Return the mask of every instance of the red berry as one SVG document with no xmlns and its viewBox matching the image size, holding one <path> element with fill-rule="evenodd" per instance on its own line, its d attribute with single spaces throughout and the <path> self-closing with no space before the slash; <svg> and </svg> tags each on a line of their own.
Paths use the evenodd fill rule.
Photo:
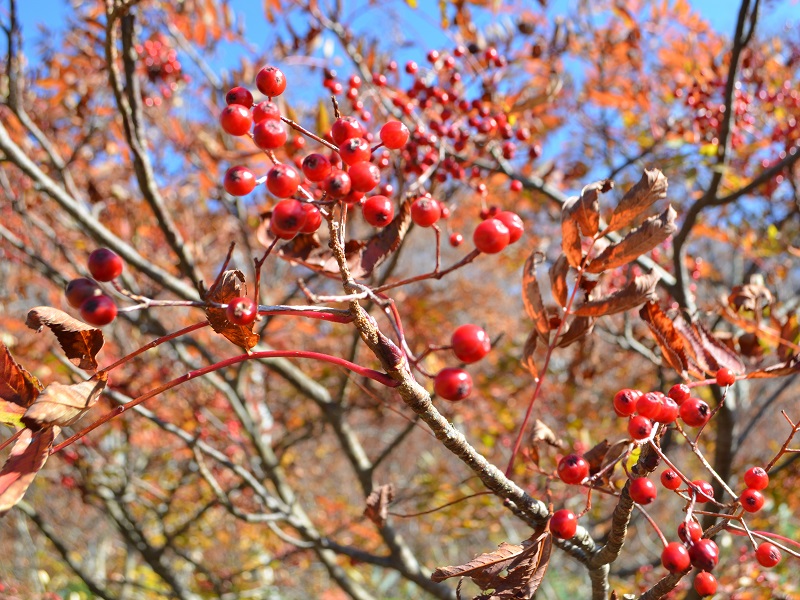
<svg viewBox="0 0 800 600">
<path fill-rule="evenodd" d="M 99 326 L 103 326 L 112 322 L 117 317 L 117 308 L 115 302 L 109 296 L 103 295 L 89 297 L 84 301 L 80 308 L 80 313 L 84 321 L 90 325 Z"/>
<path fill-rule="evenodd" d="M 769 486 L 769 477 L 766 471 L 760 467 L 752 467 L 745 472 L 744 477 L 745 486 L 757 490 L 762 490 Z"/>
<path fill-rule="evenodd" d="M 459 401 L 465 399 L 472 392 L 472 380 L 470 375 L 465 370 L 454 368 L 444 368 L 436 376 L 434 380 L 434 389 L 436 394 L 446 400 L 455 401 Z"/>
<path fill-rule="evenodd" d="M 694 582 L 694 590 L 701 596 L 709 596 L 715 594 L 717 590 L 717 580 L 713 574 L 706 572 L 699 572 L 696 576 Z"/>
<path fill-rule="evenodd" d="M 274 97 L 282 94 L 286 87 L 286 79 L 282 71 L 276 67 L 267 65 L 260 69 L 256 76 L 256 84 L 259 90 L 265 95 L 269 97 Z"/>
<path fill-rule="evenodd" d="M 765 500 L 763 494 L 756 489 L 748 488 L 740 495 L 739 500 L 745 511 L 752 513 L 759 511 L 763 506 Z"/>
<path fill-rule="evenodd" d="M 372 191 L 377 186 L 380 181 L 380 171 L 377 166 L 369 162 L 363 161 L 351 165 L 348 171 L 351 181 L 351 189 L 364 193 Z"/>
<path fill-rule="evenodd" d="M 306 212 L 303 207 L 302 203 L 294 199 L 286 199 L 277 203 L 272 212 L 271 221 L 271 228 L 277 228 L 276 234 L 279 237 L 285 237 L 277 234 L 278 232 L 295 235 L 303 226 L 306 219 Z"/>
<path fill-rule="evenodd" d="M 405 72 L 412 75 L 416 73 L 418 69 L 418 64 L 414 61 L 408 61 L 405 66 Z"/>
<path fill-rule="evenodd" d="M 351 179 L 347 173 L 338 169 L 334 169 L 331 173 L 322 183 L 322 188 L 326 191 L 328 195 L 334 198 L 341 198 L 348 195 L 351 190 Z"/>
<path fill-rule="evenodd" d="M 468 363 L 473 363 L 482 359 L 491 349 L 491 342 L 489 337 L 483 329 L 476 325 L 472 324 L 466 324 L 458 327 L 453 333 L 451 339 L 451 343 L 453 351 L 457 358 L 463 362 Z"/>
<path fill-rule="evenodd" d="M 271 120 L 280 121 L 281 117 L 279 107 L 274 103 L 270 101 L 262 101 L 253 108 L 252 116 L 255 123 L 259 123 L 265 120 Z"/>
<path fill-rule="evenodd" d="M 557 469 L 558 475 L 561 480 L 568 484 L 578 484 L 584 480 L 589 474 L 589 466 L 587 462 L 583 457 L 576 454 L 571 454 L 564 457 L 559 461 Z"/>
<path fill-rule="evenodd" d="M 659 423 L 668 424 L 676 421 L 679 414 L 679 406 L 674 399 L 667 397 L 662 397 L 662 404 L 659 412 L 654 420 Z"/>
<path fill-rule="evenodd" d="M 362 213 L 366 222 L 376 227 L 383 227 L 391 223 L 394 217 L 394 212 L 392 203 L 390 199 L 381 195 L 377 195 L 367 198 L 362 207 Z"/>
<path fill-rule="evenodd" d="M 491 218 L 481 222 L 474 231 L 473 236 L 473 241 L 477 249 L 481 252 L 488 254 L 493 254 L 501 252 L 509 243 L 510 235 L 508 227 L 501 221 L 495 218 Z"/>
<path fill-rule="evenodd" d="M 401 121 L 389 121 L 380 129 L 380 138 L 386 148 L 393 149 L 399 149 L 405 146 L 408 141 L 410 134 L 408 129 Z"/>
<path fill-rule="evenodd" d="M 556 537 L 562 539 L 570 539 L 575 535 L 578 521 L 575 515 L 572 511 L 566 509 L 562 509 L 554 512 L 550 520 L 550 532 Z"/>
<path fill-rule="evenodd" d="M 641 477 L 636 479 L 631 480 L 629 488 L 629 493 L 632 500 L 637 503 L 643 505 L 649 504 L 654 501 L 657 495 L 657 489 L 654 483 L 645 477 Z"/>
<path fill-rule="evenodd" d="M 449 243 L 454 247 L 460 246 L 463 242 L 463 238 L 462 234 L 453 232 L 449 238 Z"/>
<path fill-rule="evenodd" d="M 509 211 L 501 211 L 494 217 L 504 223 L 509 231 L 509 243 L 512 244 L 519 240 L 522 236 L 524 232 L 524 225 L 522 219 L 516 213 Z"/>
<path fill-rule="evenodd" d="M 366 139 L 359 137 L 346 139 L 340 146 L 339 153 L 343 162 L 348 165 L 352 165 L 359 162 L 369 161 L 371 157 L 371 148 Z"/>
<path fill-rule="evenodd" d="M 283 164 L 277 164 L 268 173 L 266 183 L 268 188 L 271 193 L 280 198 L 290 198 L 297 190 L 300 183 L 300 178 L 297 172 L 293 168 Z"/>
<path fill-rule="evenodd" d="M 661 474 L 660 478 L 662 485 L 666 488 L 670 490 L 677 490 L 681 486 L 682 480 L 679 474 L 675 471 L 671 469 L 665 469 Z"/>
<path fill-rule="evenodd" d="M 254 322 L 258 314 L 258 306 L 249 297 L 237 297 L 230 300 L 226 309 L 226 315 L 229 322 L 236 325 L 246 326 Z"/>
<path fill-rule="evenodd" d="M 438 51 L 436 50 L 431 50 L 427 53 L 426 57 L 429 62 L 434 63 L 438 60 L 440 55 Z"/>
<path fill-rule="evenodd" d="M 688 522 L 684 521 L 678 526 L 677 532 L 680 539 L 686 543 L 695 542 L 701 539 L 703 534 L 703 530 L 701 526 L 697 521 L 692 520 Z"/>
<path fill-rule="evenodd" d="M 256 184 L 256 178 L 250 170 L 241 166 L 234 166 L 227 170 L 223 182 L 223 186 L 226 192 L 234 196 L 243 196 L 249 194 L 254 188 Z"/>
<path fill-rule="evenodd" d="M 249 132 L 252 124 L 252 117 L 248 108 L 238 104 L 232 104 L 225 107 L 220 114 L 219 121 L 224 131 L 231 135 L 238 136 L 243 136 Z"/>
<path fill-rule="evenodd" d="M 668 396 L 671 398 L 680 406 L 683 402 L 689 398 L 691 394 L 690 388 L 685 384 L 676 384 L 669 389 Z"/>
<path fill-rule="evenodd" d="M 654 419 L 660 414 L 662 403 L 662 394 L 658 392 L 650 392 L 645 394 L 644 394 L 637 400 L 636 409 L 638 414 L 649 419 Z"/>
<path fill-rule="evenodd" d="M 248 109 L 253 106 L 253 102 L 254 102 L 252 94 L 249 90 L 241 86 L 237 86 L 228 91 L 225 98 L 226 104 L 231 105 L 236 104 L 241 105 Z"/>
<path fill-rule="evenodd" d="M 714 492 L 713 487 L 709 482 L 702 480 L 694 480 L 690 488 L 690 492 L 694 492 L 696 495 L 696 502 L 703 503 L 711 501 L 714 497 Z"/>
<path fill-rule="evenodd" d="M 685 546 L 678 542 L 671 542 L 666 546 L 662 552 L 661 556 L 662 566 L 672 573 L 678 573 L 687 570 L 691 564 L 689 553 Z"/>
<path fill-rule="evenodd" d="M 692 565 L 697 568 L 704 571 L 712 571 L 719 561 L 719 549 L 717 545 L 713 540 L 707 539 L 700 539 L 692 544 L 689 549 L 689 553 Z"/>
<path fill-rule="evenodd" d="M 341 200 L 349 207 L 362 206 L 365 200 L 365 194 L 354 190 L 352 190 Z"/>
<path fill-rule="evenodd" d="M 65 295 L 68 303 L 74 308 L 78 308 L 89 298 L 95 296 L 102 295 L 102 291 L 96 282 L 87 278 L 77 278 L 69 281 L 65 289 Z"/>
<path fill-rule="evenodd" d="M 720 387 L 724 387 L 732 385 L 736 380 L 736 375 L 729 369 L 724 367 L 720 368 L 716 374 L 716 382 Z"/>
<path fill-rule="evenodd" d="M 684 401 L 680 406 L 679 413 L 682 420 L 688 425 L 694 427 L 699 427 L 705 425 L 711 415 L 710 407 L 703 401 L 697 398 L 692 397 Z"/>
<path fill-rule="evenodd" d="M 336 120 L 331 128 L 331 135 L 335 144 L 341 146 L 347 140 L 353 138 L 360 138 L 364 136 L 365 132 L 364 128 L 359 121 L 353 117 L 345 116 Z"/>
<path fill-rule="evenodd" d="M 332 170 L 332 166 L 329 159 L 324 155 L 317 153 L 308 154 L 303 160 L 302 165 L 303 174 L 311 181 L 318 182 L 322 181 L 329 176 Z"/>
<path fill-rule="evenodd" d="M 642 394 L 642 392 L 638 390 L 628 389 L 622 389 L 615 394 L 613 401 L 615 412 L 620 416 L 629 416 L 635 413 L 638 399 Z"/>
<path fill-rule="evenodd" d="M 411 218 L 414 223 L 422 227 L 429 227 L 435 224 L 441 216 L 441 206 L 438 201 L 427 196 L 423 196 L 415 200 L 411 206 Z"/>
<path fill-rule="evenodd" d="M 278 120 L 266 119 L 257 123 L 253 129 L 253 142 L 260 148 L 265 150 L 276 149 L 284 145 L 287 139 L 287 132 L 282 122 Z"/>
<path fill-rule="evenodd" d="M 107 282 L 114 280 L 123 272 L 123 261 L 116 253 L 107 248 L 100 248 L 95 250 L 89 255 L 88 262 L 88 268 L 93 278 L 98 281 Z"/>
<path fill-rule="evenodd" d="M 767 568 L 771 568 L 777 565 L 781 560 L 782 556 L 780 550 L 772 544 L 768 542 L 762 542 L 756 550 L 756 558 L 760 565 Z"/>
<path fill-rule="evenodd" d="M 522 190 L 523 189 L 523 185 L 521 181 L 519 180 L 512 180 L 510 184 L 509 188 L 511 191 L 518 192 Z"/>
<path fill-rule="evenodd" d="M 312 204 L 306 203 L 302 203 L 302 207 L 306 214 L 306 218 L 304 223 L 300 230 L 300 233 L 315 233 L 319 228 L 322 221 L 322 216 L 318 208 Z"/>
<path fill-rule="evenodd" d="M 634 440 L 640 440 L 648 438 L 651 434 L 652 430 L 652 422 L 646 418 L 638 415 L 631 418 L 628 424 L 628 432 Z"/>
</svg>

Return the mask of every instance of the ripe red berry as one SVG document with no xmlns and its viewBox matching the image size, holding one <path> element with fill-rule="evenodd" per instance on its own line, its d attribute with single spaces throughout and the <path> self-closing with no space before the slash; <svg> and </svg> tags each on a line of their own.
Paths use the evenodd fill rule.
<svg viewBox="0 0 800 600">
<path fill-rule="evenodd" d="M 227 106 L 221 111 L 219 119 L 221 127 L 228 133 L 235 136 L 241 136 L 247 134 L 250 130 L 253 120 L 249 109 L 244 106 L 237 104 L 232 104 Z"/>
<path fill-rule="evenodd" d="M 434 389 L 436 394 L 446 400 L 455 401 L 459 401 L 465 399 L 472 392 L 472 380 L 470 375 L 465 370 L 454 368 L 444 368 L 436 376 L 434 380 Z"/>
<path fill-rule="evenodd" d="M 481 252 L 488 254 L 492 254 L 499 253 L 509 244 L 510 234 L 508 227 L 501 221 L 495 218 L 490 218 L 481 222 L 474 231 L 473 236 L 473 241 L 477 249 Z"/>
<path fill-rule="evenodd" d="M 762 490 L 769 486 L 769 477 L 766 471 L 760 467 L 752 467 L 745 472 L 744 477 L 745 486 L 757 490 Z"/>
<path fill-rule="evenodd" d="M 777 565 L 781 560 L 782 556 L 780 550 L 772 544 L 768 542 L 762 542 L 756 550 L 756 558 L 760 565 L 767 568 L 771 568 Z"/>
<path fill-rule="evenodd" d="M 578 484 L 584 480 L 589 474 L 589 464 L 583 457 L 576 454 L 571 454 L 564 457 L 559 461 L 557 469 L 558 475 L 561 480 L 568 484 Z"/>
<path fill-rule="evenodd" d="M 463 242 L 463 238 L 462 234 L 454 232 L 450 234 L 449 241 L 450 245 L 454 247 L 460 246 Z"/>
<path fill-rule="evenodd" d="M 649 392 L 642 395 L 637 401 L 636 408 L 636 412 L 640 415 L 649 419 L 654 419 L 660 414 L 662 403 L 662 395 L 658 392 Z"/>
<path fill-rule="evenodd" d="M 678 542 L 671 542 L 666 546 L 662 552 L 661 556 L 662 566 L 672 573 L 678 573 L 687 570 L 691 564 L 689 553 L 685 546 Z"/>
<path fill-rule="evenodd" d="M 331 135 L 335 144 L 341 146 L 347 140 L 353 138 L 360 138 L 364 136 L 365 132 L 364 128 L 358 120 L 350 116 L 344 116 L 335 121 L 331 128 Z"/>
<path fill-rule="evenodd" d="M 707 539 L 700 539 L 692 544 L 689 549 L 689 553 L 692 565 L 697 568 L 704 571 L 712 571 L 719 561 L 719 549 L 717 545 L 713 540 Z"/>
<path fill-rule="evenodd" d="M 291 167 L 284 164 L 278 164 L 271 168 L 268 173 L 266 183 L 268 188 L 271 193 L 280 198 L 290 198 L 297 190 L 300 183 L 300 178 L 297 172 Z"/>
<path fill-rule="evenodd" d="M 452 350 L 458 359 L 466 363 L 473 363 L 482 359 L 491 349 L 491 342 L 486 332 L 478 326 L 473 324 L 465 324 L 458 327 L 453 333 L 451 339 Z"/>
<path fill-rule="evenodd" d="M 279 107 L 274 103 L 270 101 L 263 101 L 257 104 L 256 104 L 253 110 L 252 116 L 255 123 L 259 123 L 265 120 L 273 120 L 280 121 L 281 117 Z"/>
<path fill-rule="evenodd" d="M 703 534 L 703 530 L 701 526 L 697 521 L 692 520 L 688 522 L 684 521 L 678 526 L 677 533 L 680 539 L 687 544 L 695 542 L 701 539 Z"/>
<path fill-rule="evenodd" d="M 620 416 L 629 416 L 635 413 L 638 399 L 642 394 L 642 392 L 638 390 L 628 389 L 622 389 L 615 394 L 613 401 L 613 405 L 616 413 Z"/>
<path fill-rule="evenodd" d="M 716 374 L 716 382 L 720 387 L 724 387 L 732 385 L 736 380 L 736 375 L 729 369 L 724 367 L 720 368 Z"/>
<path fill-rule="evenodd" d="M 636 479 L 631 480 L 629 488 L 629 493 L 632 500 L 637 503 L 643 505 L 649 504 L 654 501 L 657 495 L 657 489 L 654 483 L 645 477 L 641 477 Z"/>
<path fill-rule="evenodd" d="M 509 244 L 513 244 L 521 238 L 524 232 L 524 225 L 522 220 L 519 215 L 511 211 L 501 211 L 494 217 L 505 224 L 509 231 Z"/>
<path fill-rule="evenodd" d="M 272 212 L 270 225 L 274 233 L 279 237 L 285 237 L 285 234 L 291 237 L 298 232 L 303 226 L 305 222 L 307 214 L 302 205 L 302 203 L 294 199 L 285 199 L 277 203 Z"/>
<path fill-rule="evenodd" d="M 682 480 L 679 474 L 675 471 L 671 469 L 666 469 L 660 474 L 660 479 L 663 486 L 667 489 L 672 490 L 676 490 L 681 486 Z"/>
<path fill-rule="evenodd" d="M 667 395 L 674 400 L 679 406 L 686 400 L 690 397 L 691 391 L 689 387 L 685 384 L 676 384 L 671 387 Z"/>
<path fill-rule="evenodd" d="M 371 157 L 371 148 L 366 139 L 359 137 L 346 139 L 339 147 L 339 153 L 343 162 L 348 165 L 353 165 L 359 162 L 369 161 Z"/>
<path fill-rule="evenodd" d="M 266 119 L 257 123 L 253 129 L 253 142 L 260 148 L 265 150 L 276 149 L 284 145 L 287 139 L 287 132 L 282 122 L 278 120 Z"/>
<path fill-rule="evenodd" d="M 351 165 L 348 171 L 351 181 L 351 189 L 359 192 L 366 193 L 371 191 L 377 186 L 380 181 L 380 171 L 378 167 L 370 162 L 362 161 Z"/>
<path fill-rule="evenodd" d="M 694 590 L 701 596 L 709 596 L 715 594 L 717 590 L 717 580 L 713 574 L 706 572 L 699 572 L 696 576 L 694 582 Z"/>
<path fill-rule="evenodd" d="M 302 168 L 305 177 L 311 181 L 316 182 L 322 181 L 329 176 L 332 170 L 332 166 L 329 159 L 325 155 L 317 153 L 313 153 L 308 155 L 303 159 Z"/>
<path fill-rule="evenodd" d="M 707 403 L 697 398 L 692 397 L 684 401 L 680 406 L 679 413 L 682 420 L 688 425 L 694 427 L 699 427 L 704 425 L 709 419 L 711 415 L 711 411 Z"/>
<path fill-rule="evenodd" d="M 80 307 L 80 313 L 84 321 L 90 325 L 99 326 L 103 326 L 112 322 L 117 317 L 117 308 L 115 302 L 109 296 L 103 295 L 88 297 Z"/>
<path fill-rule="evenodd" d="M 679 413 L 679 406 L 674 399 L 667 397 L 662 397 L 662 404 L 659 412 L 654 420 L 659 423 L 668 424 L 677 420 Z"/>
<path fill-rule="evenodd" d="M 411 206 L 411 218 L 414 223 L 422 227 L 429 227 L 435 224 L 441 216 L 441 206 L 438 201 L 427 196 L 423 196 L 415 200 Z"/>
<path fill-rule="evenodd" d="M 638 415 L 631 418 L 628 424 L 628 432 L 634 440 L 640 440 L 648 438 L 651 434 L 652 430 L 652 422 L 646 418 Z"/>
<path fill-rule="evenodd" d="M 75 308 L 80 308 L 84 301 L 91 297 L 101 295 L 102 291 L 96 282 L 87 278 L 76 278 L 67 283 L 65 290 L 65 295 L 68 303 Z"/>
<path fill-rule="evenodd" d="M 389 121 L 380 129 L 380 138 L 386 148 L 393 149 L 399 149 L 405 146 L 409 139 L 410 133 L 407 127 L 401 121 Z"/>
<path fill-rule="evenodd" d="M 227 170 L 223 182 L 223 186 L 226 192 L 234 196 L 243 196 L 249 194 L 254 188 L 256 184 L 256 178 L 250 170 L 241 166 L 234 166 Z"/>
<path fill-rule="evenodd" d="M 713 487 L 709 482 L 702 480 L 693 480 L 690 488 L 690 492 L 694 492 L 696 495 L 696 502 L 703 503 L 711 501 L 714 497 L 714 492 Z"/>
<path fill-rule="evenodd" d="M 286 79 L 282 71 L 275 66 L 266 65 L 260 69 L 256 76 L 256 84 L 259 90 L 265 95 L 269 97 L 274 97 L 282 94 L 286 87 Z"/>
<path fill-rule="evenodd" d="M 377 195 L 367 198 L 362 207 L 362 213 L 366 222 L 376 227 L 383 227 L 390 224 L 394 217 L 394 212 L 392 203 L 390 199 L 381 195 Z"/>
<path fill-rule="evenodd" d="M 249 90 L 241 86 L 237 86 L 228 91 L 225 98 L 226 104 L 231 105 L 236 104 L 241 105 L 248 109 L 253 106 L 253 102 L 254 102 L 252 94 Z"/>
<path fill-rule="evenodd" d="M 523 189 L 523 185 L 521 181 L 519 180 L 512 180 L 509 187 L 511 191 L 518 192 L 522 190 Z"/>
<path fill-rule="evenodd" d="M 88 268 L 93 278 L 98 281 L 107 282 L 114 280 L 123 272 L 123 261 L 116 253 L 107 248 L 98 248 L 89 255 L 88 262 Z"/>
<path fill-rule="evenodd" d="M 246 326 L 254 322 L 258 314 L 258 306 L 249 297 L 237 297 L 230 300 L 226 309 L 226 316 L 229 322 L 236 325 Z"/>
<path fill-rule="evenodd" d="M 315 233 L 319 228 L 322 221 L 322 216 L 318 208 L 312 204 L 306 203 L 301 203 L 302 207 L 306 214 L 305 222 L 298 232 L 303 233 Z"/>
<path fill-rule="evenodd" d="M 554 512 L 550 520 L 550 532 L 556 537 L 562 539 L 570 539 L 575 535 L 578 521 L 575 515 L 572 511 L 566 509 L 562 509 Z"/>
<path fill-rule="evenodd" d="M 335 168 L 331 173 L 322 183 L 322 188 L 326 191 L 328 195 L 334 198 L 341 198 L 348 195 L 350 193 L 352 184 L 349 175 L 345 172 Z"/>
<path fill-rule="evenodd" d="M 763 494 L 759 491 L 748 487 L 739 497 L 739 501 L 746 512 L 753 513 L 758 511 L 762 508 L 765 501 Z"/>
</svg>

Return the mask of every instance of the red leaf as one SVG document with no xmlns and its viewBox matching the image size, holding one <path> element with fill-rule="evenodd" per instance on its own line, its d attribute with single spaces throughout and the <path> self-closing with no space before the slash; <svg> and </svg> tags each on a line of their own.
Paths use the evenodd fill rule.
<svg viewBox="0 0 800 600">
<path fill-rule="evenodd" d="M 24 429 L 15 443 L 8 459 L 0 472 L 0 517 L 6 513 L 22 499 L 26 491 L 38 472 L 46 463 L 53 441 L 60 431 L 58 427 L 52 427 L 35 432 L 29 429 Z"/>
<path fill-rule="evenodd" d="M 18 364 L 13 358 L 5 344 L 0 343 L 0 399 L 20 406 L 24 408 L 30 405 L 43 389 L 41 384 L 36 377 L 32 375 Z"/>
<path fill-rule="evenodd" d="M 84 370 L 96 370 L 98 366 L 96 356 L 103 347 L 104 339 L 102 332 L 98 329 L 88 325 L 55 308 L 44 306 L 40 306 L 30 310 L 27 317 L 26 324 L 29 328 L 39 331 L 46 325 L 54 333 L 66 355 L 75 365 Z"/>
</svg>

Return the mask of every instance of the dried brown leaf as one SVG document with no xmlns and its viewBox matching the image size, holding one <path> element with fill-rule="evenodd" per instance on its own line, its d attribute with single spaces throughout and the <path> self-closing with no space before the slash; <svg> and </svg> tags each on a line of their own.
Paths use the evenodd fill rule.
<svg viewBox="0 0 800 600">
<path fill-rule="evenodd" d="M 562 237 L 562 249 L 570 265 L 577 268 L 582 262 L 583 256 L 579 226 L 578 220 L 575 216 L 576 206 L 579 202 L 579 197 L 571 197 L 566 201 L 562 207 L 561 221 Z"/>
<path fill-rule="evenodd" d="M 523 355 L 521 359 L 521 364 L 527 368 L 534 380 L 538 380 L 538 369 L 534 359 L 534 355 L 539 339 L 539 335 L 535 329 L 531 331 L 526 340 L 523 351 Z"/>
<path fill-rule="evenodd" d="M 491 584 L 483 589 L 493 588 L 493 591 L 487 594 L 476 596 L 475 600 L 529 600 L 533 598 L 545 575 L 549 562 L 552 546 L 552 535 L 548 532 L 544 532 L 535 539 L 526 540 L 529 544 L 520 556 L 513 561 L 507 568 L 509 573 L 504 577 L 499 577 Z"/>
<path fill-rule="evenodd" d="M 673 321 L 674 328 L 683 339 L 684 343 L 684 347 L 690 366 L 695 366 L 701 373 L 711 373 L 716 370 L 709 362 L 706 357 L 701 338 L 691 322 L 687 322 L 680 313 Z"/>
<path fill-rule="evenodd" d="M 631 226 L 635 223 L 636 219 L 658 200 L 666 197 L 668 185 L 667 179 L 659 169 L 646 169 L 641 179 L 626 192 L 611 217 L 606 231 L 608 232 Z"/>
<path fill-rule="evenodd" d="M 556 344 L 559 347 L 566 347 L 582 339 L 591 333 L 596 319 L 592 317 L 585 317 L 581 316 L 572 318 L 566 326 L 565 324 L 566 331 L 563 331 L 559 337 Z"/>
<path fill-rule="evenodd" d="M 570 268 L 566 256 L 562 253 L 551 266 L 549 273 L 552 293 L 555 299 L 561 307 L 566 307 L 568 299 L 568 289 L 567 276 Z"/>
<path fill-rule="evenodd" d="M 549 342 L 550 327 L 547 313 L 544 304 L 536 273 L 536 266 L 544 259 L 540 252 L 534 251 L 529 256 L 523 268 L 522 298 L 525 309 L 528 315 L 534 322 L 535 329 L 541 338 L 545 343 Z"/>
<path fill-rule="evenodd" d="M 609 485 L 616 465 L 620 458 L 627 454 L 631 447 L 631 442 L 628 440 L 622 440 L 616 442 L 609 447 L 603 459 L 597 472 L 602 471 L 613 464 L 601 477 L 602 483 L 605 485 Z"/>
<path fill-rule="evenodd" d="M 11 426 L 15 428 L 19 428 L 23 426 L 21 420 L 22 416 L 25 412 L 26 408 L 15 403 L 0 399 L 0 423 Z"/>
<path fill-rule="evenodd" d="M 532 461 L 538 466 L 540 457 L 539 450 L 539 443 L 543 442 L 553 447 L 559 448 L 563 448 L 563 440 L 557 437 L 553 431 L 545 424 L 541 420 L 536 419 L 529 438 L 529 453 Z"/>
<path fill-rule="evenodd" d="M 631 262 L 643 254 L 650 251 L 664 241 L 676 231 L 675 219 L 677 212 L 670 206 L 661 214 L 650 218 L 644 221 L 641 226 L 631 232 L 618 242 L 609 246 L 591 261 L 586 268 L 587 272 L 596 274 Z"/>
<path fill-rule="evenodd" d="M 26 324 L 29 328 L 39 331 L 46 326 L 53 332 L 69 360 L 78 367 L 85 370 L 96 370 L 98 366 L 96 358 L 104 343 L 104 338 L 101 331 L 82 322 L 57 309 L 41 305 L 30 310 L 27 316 Z"/>
<path fill-rule="evenodd" d="M 20 501 L 38 472 L 46 463 L 53 441 L 60 430 L 56 426 L 39 431 L 24 429 L 14 444 L 9 457 L 0 471 L 0 515 L 1 517 Z"/>
<path fill-rule="evenodd" d="M 614 188 L 613 180 L 602 180 L 587 185 L 583 188 L 579 200 L 574 206 L 574 214 L 578 222 L 582 236 L 593 237 L 599 232 L 599 194 L 604 193 Z"/>
<path fill-rule="evenodd" d="M 608 440 L 604 439 L 589 450 L 583 453 L 583 457 L 589 465 L 589 471 L 592 475 L 596 473 L 600 470 L 603 461 L 610 447 Z"/>
<path fill-rule="evenodd" d="M 757 276 L 752 279 L 749 284 L 734 287 L 728 298 L 728 302 L 732 309 L 737 312 L 744 310 L 754 312 L 762 310 L 773 302 L 773 297 L 770 291 L 764 284 L 763 277 Z"/>
<path fill-rule="evenodd" d="M 800 340 L 800 322 L 798 322 L 798 314 L 795 312 L 788 316 L 785 321 L 781 324 L 780 335 L 780 339 L 793 344 L 797 344 Z M 777 349 L 778 357 L 782 360 L 787 360 L 795 353 L 792 347 L 784 343 L 780 343 Z"/>
<path fill-rule="evenodd" d="M 30 405 L 40 393 L 43 387 L 37 378 L 16 363 L 7 347 L 0 341 L 0 399 L 20 406 L 24 408 Z"/>
<path fill-rule="evenodd" d="M 781 377 L 796 374 L 800 372 L 800 355 L 796 355 L 786 361 L 752 372 L 747 375 L 747 379 L 755 379 Z"/>
<path fill-rule="evenodd" d="M 363 514 L 371 521 L 380 527 L 384 526 L 388 518 L 388 506 L 394 500 L 395 494 L 395 488 L 393 484 L 385 484 L 373 490 L 366 499 L 366 507 Z"/>
<path fill-rule="evenodd" d="M 495 551 L 482 554 L 470 561 L 462 565 L 442 567 L 436 569 L 431 575 L 431 580 L 435 582 L 440 582 L 453 577 L 460 576 L 468 576 L 479 579 L 482 572 L 494 566 L 501 566 L 497 571 L 498 575 L 512 560 L 520 555 L 525 549 L 522 545 L 518 545 L 502 542 Z"/>
<path fill-rule="evenodd" d="M 575 315 L 597 317 L 614 314 L 638 307 L 645 302 L 657 300 L 656 287 L 660 277 L 656 272 L 636 277 L 624 287 L 609 295 L 586 302 L 577 307 L 573 311 Z"/>
<path fill-rule="evenodd" d="M 213 330 L 222 335 L 236 345 L 249 352 L 259 341 L 259 336 L 253 332 L 254 323 L 244 326 L 236 325 L 228 321 L 225 308 L 206 307 L 206 316 Z M 218 285 L 206 292 L 205 300 L 221 304 L 226 304 L 234 298 L 247 295 L 244 274 L 238 270 L 226 270 Z"/>
<path fill-rule="evenodd" d="M 49 384 L 27 410 L 22 418 L 23 423 L 28 427 L 35 430 L 55 426 L 66 427 L 79 420 L 96 403 L 105 387 L 107 380 L 107 375 L 104 371 L 90 379 L 76 384 L 67 385 L 56 382 Z"/>
<path fill-rule="evenodd" d="M 744 365 L 739 356 L 720 340 L 700 322 L 695 322 L 694 327 L 701 339 L 702 346 L 706 359 L 710 361 L 714 369 L 713 374 L 715 375 L 717 370 L 721 368 L 727 368 L 737 375 L 743 374 L 746 370 Z"/>
<path fill-rule="evenodd" d="M 642 307 L 639 312 L 640 316 L 648 325 L 656 341 L 661 349 L 664 360 L 681 375 L 685 377 L 689 364 L 684 344 L 684 338 L 676 331 L 672 321 L 661 309 L 656 302 L 649 302 Z"/>
</svg>

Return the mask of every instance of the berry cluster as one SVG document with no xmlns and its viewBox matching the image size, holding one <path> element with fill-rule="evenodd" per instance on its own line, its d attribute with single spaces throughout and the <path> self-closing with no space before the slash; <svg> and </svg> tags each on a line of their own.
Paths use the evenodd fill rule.
<svg viewBox="0 0 800 600">
<path fill-rule="evenodd" d="M 163 34 L 156 34 L 142 44 L 137 44 L 134 48 L 140 59 L 140 64 L 148 80 L 154 84 L 158 84 L 161 97 L 145 97 L 145 105 L 150 106 L 159 106 L 164 98 L 170 98 L 180 85 L 188 80 L 187 76 L 182 72 L 182 68 L 176 52 L 170 45 L 168 40 Z"/>
<path fill-rule="evenodd" d="M 91 253 L 88 260 L 88 269 L 94 279 L 84 278 L 77 278 L 69 281 L 65 289 L 65 295 L 68 303 L 74 308 L 78 308 L 83 319 L 88 323 L 95 326 L 103 326 L 112 322 L 117 317 L 117 308 L 113 299 L 105 294 L 97 282 L 109 282 L 119 277 L 123 270 L 123 263 L 121 258 L 114 252 L 106 248 L 99 248 Z"/>
</svg>

